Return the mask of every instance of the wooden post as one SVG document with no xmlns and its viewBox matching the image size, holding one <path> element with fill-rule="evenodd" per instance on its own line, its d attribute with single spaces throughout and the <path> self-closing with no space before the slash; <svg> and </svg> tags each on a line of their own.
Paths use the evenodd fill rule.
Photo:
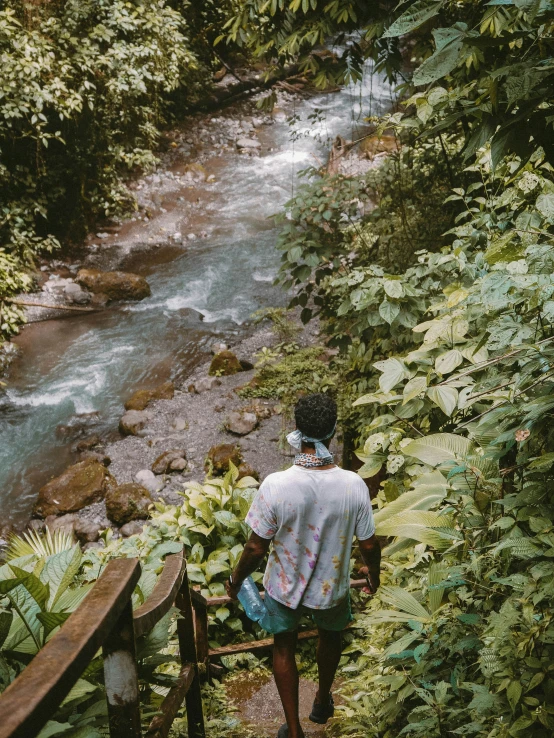
<svg viewBox="0 0 554 738">
<path fill-rule="evenodd" d="M 137 672 L 132 605 L 130 599 L 103 646 L 104 668 L 104 675 L 108 706 L 109 726 L 110 738 L 141 738 L 141 729 Z"/>
<path fill-rule="evenodd" d="M 194 671 L 194 677 L 187 693 L 186 700 L 188 731 L 189 738 L 205 738 L 205 732 L 200 684 L 200 676 L 194 628 L 193 612 L 187 573 L 185 569 L 183 580 L 176 599 L 176 604 L 180 612 L 180 616 L 177 622 L 177 629 L 181 662 L 183 666 L 187 662 L 193 665 Z"/>
<path fill-rule="evenodd" d="M 197 657 L 201 682 L 209 679 L 209 652 L 208 629 L 208 615 L 207 600 L 199 593 L 194 590 L 190 590 L 192 605 L 194 612 L 194 625 Z"/>
</svg>

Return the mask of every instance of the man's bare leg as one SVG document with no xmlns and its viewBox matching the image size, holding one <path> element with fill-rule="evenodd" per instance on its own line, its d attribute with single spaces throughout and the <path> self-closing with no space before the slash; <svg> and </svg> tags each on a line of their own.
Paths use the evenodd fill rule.
<svg viewBox="0 0 554 738">
<path fill-rule="evenodd" d="M 288 728 L 288 738 L 303 738 L 304 734 L 299 721 L 299 679 L 295 656 L 297 640 L 297 631 L 278 634 L 274 635 L 273 664 L 273 671 L 276 684 L 282 703 Z"/>
<path fill-rule="evenodd" d="M 342 653 L 342 645 L 341 632 L 335 631 L 331 631 L 318 628 L 319 636 L 317 650 L 317 659 L 319 679 L 319 687 L 316 697 L 316 703 L 325 705 L 329 702 L 329 698 L 331 689 Z"/>
</svg>

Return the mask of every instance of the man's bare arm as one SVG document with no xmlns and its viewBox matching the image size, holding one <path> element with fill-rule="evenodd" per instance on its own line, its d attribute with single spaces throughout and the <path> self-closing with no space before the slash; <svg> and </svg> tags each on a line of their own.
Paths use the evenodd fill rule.
<svg viewBox="0 0 554 738">
<path fill-rule="evenodd" d="M 240 559 L 232 575 L 232 583 L 228 581 L 226 584 L 226 588 L 228 596 L 235 600 L 244 580 L 258 568 L 266 555 L 272 539 L 265 539 L 252 532 L 250 537 L 245 546 Z"/>
<path fill-rule="evenodd" d="M 376 592 L 380 584 L 380 572 L 381 548 L 377 537 L 374 535 L 367 539 L 358 541 L 359 550 L 367 571 L 367 575 L 369 580 L 369 590 L 372 595 Z"/>
</svg>

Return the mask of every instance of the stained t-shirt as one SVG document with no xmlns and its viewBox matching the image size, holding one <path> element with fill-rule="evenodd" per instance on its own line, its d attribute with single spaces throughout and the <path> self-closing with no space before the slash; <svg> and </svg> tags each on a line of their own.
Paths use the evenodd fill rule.
<svg viewBox="0 0 554 738">
<path fill-rule="evenodd" d="M 265 539 L 274 539 L 264 578 L 264 588 L 272 598 L 295 610 L 300 604 L 315 609 L 328 609 L 339 603 L 348 594 L 350 577 L 350 559 L 354 534 L 360 540 L 369 539 L 375 531 L 371 502 L 366 485 L 357 474 L 336 467 L 326 470 L 315 470 L 295 465 L 285 471 L 270 474 L 262 484 L 245 520 L 256 534 Z"/>
</svg>

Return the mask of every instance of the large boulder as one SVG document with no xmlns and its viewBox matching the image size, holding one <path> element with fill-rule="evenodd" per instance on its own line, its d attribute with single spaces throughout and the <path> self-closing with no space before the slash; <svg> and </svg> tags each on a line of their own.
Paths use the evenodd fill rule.
<svg viewBox="0 0 554 738">
<path fill-rule="evenodd" d="M 244 370 L 243 369 L 241 363 L 234 353 L 228 350 L 225 350 L 215 355 L 210 363 L 209 374 L 211 376 L 233 375 Z"/>
<path fill-rule="evenodd" d="M 173 449 L 162 453 L 154 462 L 151 468 L 153 473 L 158 475 L 173 472 L 180 472 L 186 469 L 186 451 L 182 449 Z"/>
<path fill-rule="evenodd" d="M 213 470 L 216 474 L 225 474 L 229 469 L 229 462 L 232 461 L 235 466 L 239 467 L 243 459 L 240 446 L 233 444 L 222 444 L 211 447 L 207 456 L 207 466 L 211 466 Z"/>
<path fill-rule="evenodd" d="M 59 476 L 53 479 L 41 488 L 34 510 L 39 517 L 46 517 L 50 515 L 59 515 L 77 511 L 104 498 L 107 492 L 116 486 L 115 480 L 106 467 L 95 459 L 87 459 L 70 467 Z"/>
<path fill-rule="evenodd" d="M 94 269 L 82 269 L 77 274 L 76 281 L 92 293 L 100 293 L 105 295 L 111 300 L 141 300 L 149 296 L 151 292 L 148 282 L 142 277 L 138 275 L 130 273 L 118 271 L 110 272 L 104 272 Z"/>
<path fill-rule="evenodd" d="M 124 435 L 141 435 L 150 418 L 150 415 L 144 411 L 133 410 L 129 410 L 121 417 L 119 424 L 119 431 Z"/>
<path fill-rule="evenodd" d="M 173 382 L 168 381 L 155 388 L 148 390 L 137 390 L 125 404 L 125 410 L 131 410 L 142 411 L 148 406 L 151 401 L 163 399 L 169 400 L 174 398 L 175 387 Z"/>
<path fill-rule="evenodd" d="M 152 502 L 152 498 L 148 490 L 140 484 L 134 483 L 128 483 L 119 486 L 111 490 L 106 496 L 106 512 L 109 519 L 117 525 L 123 525 L 135 519 L 143 519 L 149 516 L 148 508 Z"/>
<path fill-rule="evenodd" d="M 255 413 L 240 411 L 232 411 L 225 422 L 225 428 L 230 432 L 236 435 L 244 436 L 252 432 L 258 426 L 258 419 Z"/>
</svg>

